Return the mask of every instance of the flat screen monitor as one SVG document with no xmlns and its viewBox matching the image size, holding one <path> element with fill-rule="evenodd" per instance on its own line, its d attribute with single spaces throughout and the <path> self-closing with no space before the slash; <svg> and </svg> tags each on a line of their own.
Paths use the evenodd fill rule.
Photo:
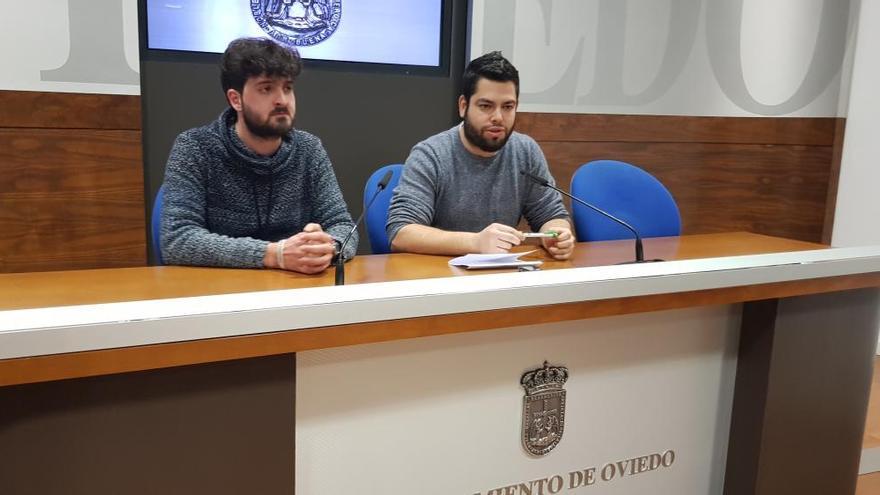
<svg viewBox="0 0 880 495">
<path fill-rule="evenodd" d="M 239 37 L 270 37 L 284 44 L 295 46 L 303 57 L 308 59 L 421 67 L 441 67 L 441 39 L 443 23 L 443 0 L 146 0 L 146 41 L 148 49 L 211 53 L 222 53 L 230 41 Z"/>
</svg>

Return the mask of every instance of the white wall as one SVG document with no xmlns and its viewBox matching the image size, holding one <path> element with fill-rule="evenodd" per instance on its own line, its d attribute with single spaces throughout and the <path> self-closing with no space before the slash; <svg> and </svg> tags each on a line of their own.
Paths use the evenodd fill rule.
<svg viewBox="0 0 880 495">
<path fill-rule="evenodd" d="M 0 20 L 0 68 L 0 90 L 125 94 L 140 94 L 137 0 L 43 0 L 30 2 L 3 2 Z"/>
<path fill-rule="evenodd" d="M 869 0 L 862 3 L 858 28 L 844 145 L 832 243 L 838 246 L 880 244 L 880 168 L 878 162 L 880 155 L 880 132 L 876 121 L 880 116 L 880 34 L 880 4 L 875 0 Z"/>
<path fill-rule="evenodd" d="M 857 0 L 474 0 L 470 58 L 492 50 L 501 50 L 521 70 L 521 111 L 542 112 L 744 116 L 787 116 L 836 117 L 846 96 L 847 65 Z"/>
<path fill-rule="evenodd" d="M 847 119 L 832 239 L 832 244 L 836 246 L 848 246 L 880 244 L 880 195 L 877 190 L 880 185 L 880 168 L 877 163 L 880 152 L 880 136 L 876 122 L 880 112 L 880 64 L 880 4 L 875 0 L 867 0 L 860 5 L 848 104 Z M 876 352 L 880 356 L 880 344 Z"/>
</svg>

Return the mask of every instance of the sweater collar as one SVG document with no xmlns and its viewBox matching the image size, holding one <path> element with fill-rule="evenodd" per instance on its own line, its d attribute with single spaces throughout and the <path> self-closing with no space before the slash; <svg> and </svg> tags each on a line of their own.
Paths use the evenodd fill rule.
<svg viewBox="0 0 880 495">
<path fill-rule="evenodd" d="M 237 118 L 237 114 L 230 106 L 220 116 L 215 123 L 215 131 L 220 138 L 228 152 L 234 159 L 235 164 L 257 175 L 263 176 L 276 174 L 286 166 L 291 155 L 295 149 L 294 129 L 283 137 L 281 145 L 277 151 L 271 156 L 262 156 L 257 154 L 245 145 L 235 130 L 235 125 Z"/>
</svg>

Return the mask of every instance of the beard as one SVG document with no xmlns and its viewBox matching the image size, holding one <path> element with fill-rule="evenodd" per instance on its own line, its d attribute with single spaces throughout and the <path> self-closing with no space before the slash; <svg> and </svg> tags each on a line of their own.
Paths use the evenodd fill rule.
<svg viewBox="0 0 880 495">
<path fill-rule="evenodd" d="M 509 129 L 505 128 L 505 132 L 503 136 L 495 139 L 491 139 L 483 137 L 482 132 L 471 124 L 466 111 L 463 122 L 464 133 L 469 142 L 480 149 L 485 152 L 492 153 L 496 152 L 504 146 L 510 137 L 515 126 L 515 122 Z"/>
<path fill-rule="evenodd" d="M 242 112 L 244 119 L 244 123 L 249 132 L 261 138 L 271 138 L 284 137 L 290 132 L 294 125 L 294 119 L 290 114 L 287 108 L 280 110 L 273 110 L 266 119 L 261 121 L 259 117 L 248 108 L 242 100 Z M 286 115 L 288 119 L 276 119 L 275 115 Z"/>
</svg>

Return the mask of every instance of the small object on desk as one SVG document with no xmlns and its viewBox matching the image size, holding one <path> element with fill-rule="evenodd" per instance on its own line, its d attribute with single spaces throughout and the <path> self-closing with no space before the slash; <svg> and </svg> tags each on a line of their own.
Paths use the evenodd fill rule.
<svg viewBox="0 0 880 495">
<path fill-rule="evenodd" d="M 559 233 L 555 231 L 548 231 L 546 232 L 531 232 L 523 233 L 524 239 L 535 238 L 553 238 L 558 237 Z"/>
<path fill-rule="evenodd" d="M 542 261 L 528 261 L 520 260 L 519 257 L 533 253 L 534 251 L 514 253 L 484 254 L 469 254 L 455 258 L 449 261 L 449 265 L 470 269 L 511 268 L 526 266 L 537 266 L 543 263 Z"/>
<path fill-rule="evenodd" d="M 521 272 L 526 272 L 539 271 L 540 269 L 541 268 L 535 265 L 522 265 L 524 266 L 519 266 L 517 270 Z"/>
</svg>

